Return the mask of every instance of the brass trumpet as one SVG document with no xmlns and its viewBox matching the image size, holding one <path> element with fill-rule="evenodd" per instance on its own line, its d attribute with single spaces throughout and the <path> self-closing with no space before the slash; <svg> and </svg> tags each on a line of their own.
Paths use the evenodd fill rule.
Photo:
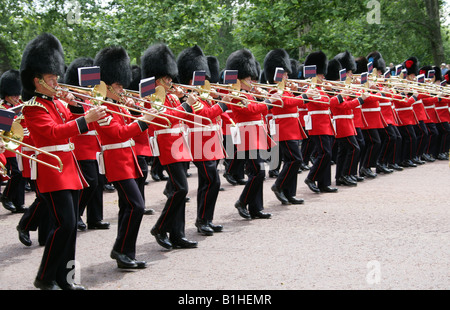
<svg viewBox="0 0 450 310">
<path fill-rule="evenodd" d="M 4 132 L 6 131 L 0 131 L 0 138 L 4 139 L 5 148 L 10 151 L 19 155 L 47 166 L 60 172 L 62 172 L 63 168 L 63 164 L 61 160 L 58 156 L 22 142 L 24 135 L 24 131 L 22 126 L 18 122 L 13 122 L 12 126 L 10 131 Z M 47 162 L 37 159 L 36 157 L 25 154 L 16 150 L 20 146 L 27 147 L 37 152 L 42 153 L 54 158 L 58 161 L 58 165 L 53 165 Z"/>
<path fill-rule="evenodd" d="M 130 115 L 116 111 L 111 110 L 107 109 L 108 112 L 119 115 L 136 120 L 138 120 L 154 125 L 165 128 L 170 128 L 171 124 L 169 120 L 165 117 L 155 114 L 147 112 L 140 111 L 139 109 L 111 102 L 104 100 L 106 96 L 107 90 L 107 86 L 102 80 L 99 85 L 96 85 L 93 89 L 75 86 L 64 84 L 58 84 L 63 87 L 56 88 L 59 91 L 65 91 L 71 93 L 75 96 L 83 97 L 91 100 L 95 103 L 107 103 L 118 107 L 122 107 L 132 111 L 137 111 L 140 113 L 148 114 L 158 118 L 164 119 L 167 123 L 167 125 L 161 124 L 143 119 Z M 96 106 L 96 104 L 89 104 L 83 101 L 78 100 L 74 100 L 76 103 L 87 106 L 92 107 Z"/>
<path fill-rule="evenodd" d="M 157 86 L 155 90 L 155 94 L 151 95 L 149 99 L 145 99 L 141 98 L 139 92 L 130 90 L 125 90 L 125 96 L 145 103 L 151 104 L 151 106 L 155 108 L 159 111 L 158 113 L 166 116 L 172 118 L 185 122 L 204 127 L 208 127 L 213 125 L 210 119 L 199 115 L 175 108 L 164 105 L 166 93 L 162 86 Z M 163 109 L 168 109 L 177 111 L 193 117 L 203 119 L 210 123 L 207 125 L 172 115 L 165 114 Z"/>
</svg>

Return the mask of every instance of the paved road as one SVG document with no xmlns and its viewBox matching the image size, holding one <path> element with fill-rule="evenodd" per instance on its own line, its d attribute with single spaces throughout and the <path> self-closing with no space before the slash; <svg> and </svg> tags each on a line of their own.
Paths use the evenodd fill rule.
<svg viewBox="0 0 450 310">
<path fill-rule="evenodd" d="M 137 258 L 149 261 L 148 269 L 137 271 L 123 271 L 116 268 L 116 264 L 109 256 L 117 228 L 117 193 L 105 193 L 104 219 L 112 223 L 109 230 L 78 232 L 76 259 L 79 265 L 81 283 L 91 290 L 273 290 L 320 290 L 324 289 L 363 290 L 386 290 L 395 289 L 418 290 L 450 289 L 449 247 L 450 233 L 449 201 L 450 169 L 446 160 L 436 162 L 364 181 L 355 188 L 341 187 L 337 194 L 314 194 L 303 183 L 306 173 L 299 174 L 298 196 L 305 199 L 305 205 L 281 206 L 269 188 L 275 180 L 268 178 L 264 185 L 265 210 L 273 214 L 272 219 L 247 221 L 239 217 L 233 205 L 242 190 L 241 186 L 231 186 L 222 178 L 224 191 L 220 193 L 216 209 L 215 223 L 224 225 L 224 232 L 207 237 L 198 234 L 194 225 L 195 219 L 197 178 L 195 167 L 191 165 L 189 182 L 191 202 L 187 204 L 186 235 L 199 242 L 199 248 L 167 251 L 158 245 L 150 233 L 164 202 L 163 183 L 151 181 L 146 188 L 147 205 L 155 209 L 157 214 L 144 216 L 137 244 Z M 37 232 L 31 232 L 32 246 L 27 248 L 19 242 L 15 228 L 21 216 L 0 208 L 0 289 L 32 289 L 43 248 L 37 245 Z M 26 194 L 27 205 L 33 200 L 33 194 Z"/>
</svg>

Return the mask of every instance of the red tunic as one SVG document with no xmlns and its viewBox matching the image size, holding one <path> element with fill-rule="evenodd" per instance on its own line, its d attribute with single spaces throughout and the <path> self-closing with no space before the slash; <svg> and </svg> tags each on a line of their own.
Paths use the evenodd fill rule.
<svg viewBox="0 0 450 310">
<path fill-rule="evenodd" d="M 299 116 L 298 109 L 304 107 L 304 102 L 302 96 L 294 97 L 292 93 L 285 91 L 282 96 L 283 103 L 283 107 L 274 107 L 270 110 L 273 116 L 272 119 L 274 121 L 269 122 L 269 126 L 272 138 L 276 141 L 301 140 L 307 138 L 307 136 L 303 129 L 302 125 L 300 122 Z M 273 132 L 274 126 L 275 124 L 275 132 Z"/>
<path fill-rule="evenodd" d="M 102 145 L 105 173 L 107 180 L 111 182 L 129 179 L 135 179 L 142 176 L 142 172 L 139 166 L 133 146 L 132 138 L 142 133 L 148 127 L 141 123 L 132 121 L 132 119 L 115 113 L 107 112 L 106 116 L 95 123 L 95 128 L 99 135 Z M 115 111 L 125 114 L 129 114 L 127 109 L 106 103 L 104 104 L 109 111 Z"/>
<path fill-rule="evenodd" d="M 349 98 L 343 98 L 339 95 L 331 98 L 330 103 L 331 110 L 335 124 L 336 132 L 336 138 L 342 138 L 355 135 L 357 134 L 355 127 L 353 109 L 361 105 L 363 101 L 362 98 L 351 99 Z"/>
<path fill-rule="evenodd" d="M 251 95 L 247 93 L 242 94 L 249 100 L 247 107 L 242 107 L 235 105 L 231 105 L 235 121 L 239 129 L 241 143 L 237 145 L 237 151 L 260 150 L 267 150 L 271 145 L 271 140 L 268 134 L 266 124 L 264 120 L 268 112 L 268 108 L 267 105 L 254 102 L 255 98 Z M 233 103 L 240 102 L 236 99 L 233 99 Z"/>
<path fill-rule="evenodd" d="M 306 99 L 308 111 L 308 115 L 311 119 L 311 124 L 312 128 L 308 130 L 308 135 L 335 135 L 334 129 L 332 124 L 330 106 L 330 98 L 322 90 L 318 89 L 320 93 L 320 98 L 313 98 L 310 100 Z"/>
<path fill-rule="evenodd" d="M 60 146 L 64 146 L 64 151 L 52 151 L 51 153 L 59 157 L 63 164 L 62 173 L 43 164 L 37 163 L 37 178 L 36 180 L 38 188 L 42 193 L 64 190 L 79 190 L 88 185 L 84 179 L 73 152 L 67 148 L 70 142 L 70 138 L 88 130 L 84 117 L 74 120 L 74 116 L 62 102 L 56 99 L 52 100 L 46 96 L 40 97 L 34 97 L 24 105 L 23 111 L 28 128 L 37 148 Z M 38 155 L 38 159 L 56 166 L 60 165 L 55 158 L 42 153 Z"/>
</svg>

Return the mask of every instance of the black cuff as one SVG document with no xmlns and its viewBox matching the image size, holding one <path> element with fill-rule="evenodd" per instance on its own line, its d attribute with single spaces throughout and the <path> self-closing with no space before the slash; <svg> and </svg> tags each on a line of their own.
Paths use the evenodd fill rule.
<svg viewBox="0 0 450 310">
<path fill-rule="evenodd" d="M 139 112 L 134 110 L 129 110 L 130 114 L 134 116 L 139 116 L 143 114 Z"/>
<path fill-rule="evenodd" d="M 224 112 L 228 110 L 228 109 L 227 105 L 223 102 L 218 102 L 218 104 L 222 110 Z"/>
<path fill-rule="evenodd" d="M 309 101 L 308 100 L 308 96 L 306 94 L 302 94 L 302 97 L 304 101 Z M 307 102 L 303 102 L 305 103 Z"/>
<path fill-rule="evenodd" d="M 344 100 L 341 94 L 339 94 L 336 96 L 339 102 L 339 104 L 341 104 L 345 101 Z"/>
<path fill-rule="evenodd" d="M 361 106 L 364 102 L 363 98 L 359 97 L 357 98 Z"/>
<path fill-rule="evenodd" d="M 148 129 L 149 126 L 147 125 L 149 124 L 143 121 L 139 120 L 137 122 L 141 130 L 142 131 L 146 131 L 144 130 Z"/>
<path fill-rule="evenodd" d="M 85 117 L 80 117 L 75 120 L 77 124 L 80 134 L 88 132 L 89 130 Z"/>
<path fill-rule="evenodd" d="M 189 113 L 193 113 L 192 107 L 188 104 L 185 102 L 181 104 L 181 105 L 185 111 Z"/>
<path fill-rule="evenodd" d="M 68 104 L 69 109 L 72 114 L 80 115 L 84 115 L 85 113 L 85 111 L 82 105 L 73 106 L 73 105 Z"/>
</svg>

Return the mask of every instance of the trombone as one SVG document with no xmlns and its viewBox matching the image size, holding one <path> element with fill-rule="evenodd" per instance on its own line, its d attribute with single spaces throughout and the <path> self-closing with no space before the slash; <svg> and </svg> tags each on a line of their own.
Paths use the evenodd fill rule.
<svg viewBox="0 0 450 310">
<path fill-rule="evenodd" d="M 205 117 L 199 115 L 175 108 L 164 105 L 166 93 L 162 86 L 157 86 L 155 89 L 155 94 L 151 95 L 150 100 L 145 99 L 141 98 L 139 92 L 131 90 L 125 90 L 124 96 L 140 101 L 144 103 L 148 103 L 160 111 L 159 113 L 171 118 L 179 120 L 185 122 L 200 126 L 205 127 L 213 126 L 212 122 L 209 118 Z M 203 119 L 209 122 L 209 125 L 205 125 L 205 124 L 189 120 L 184 118 L 166 114 L 163 111 L 163 109 L 168 109 L 177 111 L 193 117 Z"/>
<path fill-rule="evenodd" d="M 61 160 L 58 156 L 53 154 L 49 152 L 44 151 L 38 148 L 22 142 L 24 135 L 24 131 L 22 126 L 18 122 L 13 122 L 10 131 L 0 131 L 0 136 L 4 141 L 5 147 L 7 150 L 47 166 L 60 172 L 62 172 L 63 168 L 63 164 Z M 31 149 L 37 152 L 42 153 L 51 157 L 58 161 L 58 165 L 53 165 L 47 162 L 38 159 L 34 156 L 31 156 L 23 153 L 16 150 L 19 146 L 23 146 Z M 3 175 L 3 167 L 0 166 Z"/>
<path fill-rule="evenodd" d="M 131 111 L 139 111 L 137 112 L 155 116 L 153 117 L 164 119 L 167 123 L 167 125 L 161 124 L 154 122 L 150 121 L 127 114 L 107 109 L 108 112 L 112 113 L 136 120 L 138 120 L 154 125 L 165 128 L 170 128 L 171 124 L 169 120 L 165 117 L 151 113 L 141 111 L 135 108 L 124 106 L 124 105 L 104 100 L 106 96 L 107 86 L 102 80 L 99 85 L 96 85 L 93 89 L 75 86 L 64 84 L 58 84 L 63 87 L 56 88 L 59 90 L 69 92 L 76 96 L 78 96 L 93 100 L 93 102 L 104 102 L 111 105 L 125 108 Z M 91 107 L 95 106 L 95 104 L 90 104 L 83 101 L 78 100 L 74 100 L 74 102 Z"/>
</svg>

